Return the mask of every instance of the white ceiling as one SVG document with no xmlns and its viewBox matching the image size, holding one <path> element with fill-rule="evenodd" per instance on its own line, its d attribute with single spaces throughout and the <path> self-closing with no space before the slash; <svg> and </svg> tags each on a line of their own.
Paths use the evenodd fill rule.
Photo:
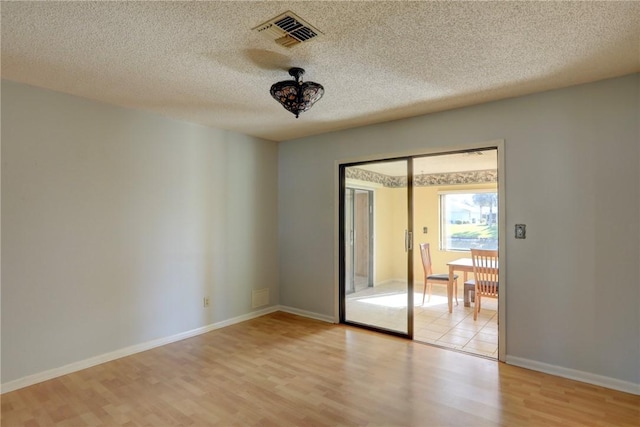
<svg viewBox="0 0 640 427">
<path fill-rule="evenodd" d="M 309 1 L 213 2 L 1 2 L 2 74 L 4 78 L 131 108 L 154 111 L 165 116 L 278 141 L 392 120 L 613 77 L 640 71 L 640 2 L 402 2 Z M 296 118 L 270 97 L 269 88 L 276 81 L 290 79 L 286 71 L 293 65 L 307 69 L 305 80 L 322 83 L 326 94 L 311 110 Z M 322 31 L 324 35 L 288 50 L 251 29 L 289 9 Z"/>
</svg>

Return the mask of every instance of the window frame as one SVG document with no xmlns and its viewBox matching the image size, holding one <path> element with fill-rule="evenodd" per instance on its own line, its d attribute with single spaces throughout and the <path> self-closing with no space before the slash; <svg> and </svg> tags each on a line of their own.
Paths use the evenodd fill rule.
<svg viewBox="0 0 640 427">
<path fill-rule="evenodd" d="M 452 248 L 447 246 L 447 239 L 445 235 L 446 225 L 446 215 L 445 210 L 446 204 L 444 201 L 447 195 L 458 194 L 468 194 L 472 195 L 476 194 L 489 193 L 495 194 L 497 202 L 495 208 L 496 221 L 495 223 L 498 227 L 499 197 L 499 190 L 496 186 L 496 189 L 490 188 L 455 190 L 444 190 L 438 191 L 439 229 L 439 248 L 441 251 L 452 252 L 470 252 L 471 248 L 462 249 L 458 248 Z M 496 244 L 498 243 L 499 235 L 496 239 Z"/>
</svg>

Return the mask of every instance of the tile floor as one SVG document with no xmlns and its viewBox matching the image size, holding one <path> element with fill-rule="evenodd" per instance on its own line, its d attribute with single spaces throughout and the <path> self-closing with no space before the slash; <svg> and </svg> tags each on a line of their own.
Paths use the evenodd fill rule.
<svg viewBox="0 0 640 427">
<path fill-rule="evenodd" d="M 447 309 L 446 286 L 433 285 L 431 301 L 422 305 L 422 284 L 415 286 L 414 301 L 414 340 L 493 358 L 497 358 L 498 342 L 497 313 L 497 300 L 485 299 L 477 320 L 473 321 L 473 302 L 469 308 L 463 306 L 462 289 L 459 289 L 459 305 L 453 307 L 453 313 L 449 314 Z M 399 282 L 392 282 L 364 289 L 347 296 L 346 306 L 347 320 L 374 325 L 388 329 L 407 332 L 406 284 Z"/>
</svg>

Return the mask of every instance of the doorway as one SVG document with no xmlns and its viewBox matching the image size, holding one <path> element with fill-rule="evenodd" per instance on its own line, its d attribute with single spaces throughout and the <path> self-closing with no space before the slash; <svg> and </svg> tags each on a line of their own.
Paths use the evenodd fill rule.
<svg viewBox="0 0 640 427">
<path fill-rule="evenodd" d="M 373 190 L 348 187 L 345 190 L 345 225 L 348 235 L 345 265 L 346 291 L 349 294 L 373 287 L 373 270 L 374 266 L 373 257 Z"/>
<path fill-rule="evenodd" d="M 339 295 L 340 322 L 403 336 L 417 341 L 492 358 L 499 358 L 498 300 L 483 299 L 480 314 L 473 320 L 473 301 L 464 306 L 464 275 L 458 272 L 458 303 L 449 312 L 447 286 L 433 285 L 430 298 L 424 298 L 424 274 L 419 244 L 429 243 L 434 273 L 448 274 L 448 263 L 470 257 L 470 248 L 498 249 L 500 224 L 504 225 L 498 185 L 498 146 L 454 152 L 439 153 L 340 165 L 340 272 Z M 368 210 L 366 243 L 357 243 L 357 210 Z M 368 250 L 367 263 L 357 266 L 357 245 Z M 356 286 L 358 272 L 366 271 L 366 286 Z"/>
</svg>

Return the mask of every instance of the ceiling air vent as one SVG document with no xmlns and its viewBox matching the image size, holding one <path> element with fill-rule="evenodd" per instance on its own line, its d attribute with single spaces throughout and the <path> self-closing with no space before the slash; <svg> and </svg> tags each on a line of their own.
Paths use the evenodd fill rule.
<svg viewBox="0 0 640 427">
<path fill-rule="evenodd" d="M 314 38 L 322 34 L 319 30 L 308 23 L 290 11 L 284 13 L 252 29 L 273 39 L 282 46 L 289 48 L 296 45 Z"/>
</svg>

